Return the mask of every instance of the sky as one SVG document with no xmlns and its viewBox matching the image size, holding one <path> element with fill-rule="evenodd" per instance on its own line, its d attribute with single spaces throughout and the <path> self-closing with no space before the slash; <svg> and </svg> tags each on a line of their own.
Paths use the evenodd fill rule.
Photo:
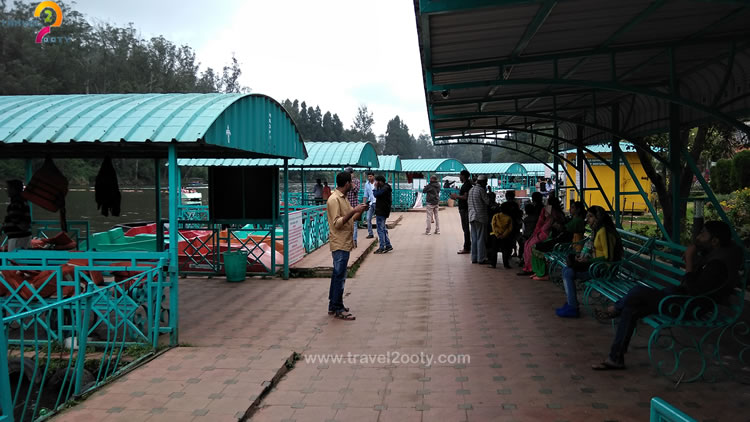
<svg viewBox="0 0 750 422">
<path fill-rule="evenodd" d="M 203 69 L 210 67 L 220 69 L 229 62 L 234 52 L 242 68 L 241 84 L 251 88 L 252 92 L 266 94 L 281 102 L 286 98 L 304 100 L 310 105 L 339 114 L 346 128 L 350 126 L 359 105 L 366 105 L 374 114 L 376 135 L 385 133 L 387 122 L 398 114 L 414 136 L 429 132 L 413 3 L 408 0 L 382 0 L 378 1 L 346 0 L 307 1 L 301 0 L 269 1 L 250 0 L 174 1 L 132 0 L 121 1 L 101 0 L 77 0 L 73 6 L 91 21 L 125 26 L 131 21 L 144 38 L 161 35 L 179 45 L 186 44 L 194 49 Z"/>
</svg>

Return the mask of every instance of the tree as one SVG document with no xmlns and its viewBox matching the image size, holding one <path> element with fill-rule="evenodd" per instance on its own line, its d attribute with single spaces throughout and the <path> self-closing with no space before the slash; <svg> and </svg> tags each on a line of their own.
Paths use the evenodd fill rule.
<svg viewBox="0 0 750 422">
<path fill-rule="evenodd" d="M 659 201 L 662 206 L 665 226 L 668 235 L 678 242 L 680 237 L 673 233 L 673 219 L 678 219 L 683 227 L 686 220 L 687 202 L 681 200 L 677 208 L 678 214 L 673 216 L 672 197 L 671 192 L 676 189 L 679 194 L 680 198 L 688 198 L 693 183 L 694 175 L 691 169 L 680 156 L 680 167 L 676 169 L 668 169 L 665 165 L 662 173 L 658 172 L 654 164 L 653 157 L 660 157 L 662 161 L 667 162 L 667 156 L 657 150 L 668 150 L 669 140 L 666 134 L 632 140 L 638 147 L 636 151 L 644 170 L 655 188 Z M 703 154 L 712 151 L 719 143 L 723 142 L 734 132 L 718 124 L 705 125 L 689 130 L 685 129 L 680 132 L 680 142 L 684 145 L 693 161 L 700 167 Z M 680 172 L 680 186 L 671 186 L 671 171 Z"/>
<path fill-rule="evenodd" d="M 733 166 L 732 160 L 726 159 L 722 159 L 717 162 L 715 167 L 713 167 L 711 171 L 710 184 L 711 188 L 717 193 L 722 194 L 729 194 L 732 190 L 731 173 Z"/>
<path fill-rule="evenodd" d="M 732 165 L 731 176 L 733 190 L 739 190 L 750 186 L 750 150 L 746 150 L 738 153 L 734 156 Z"/>
<path fill-rule="evenodd" d="M 374 123 L 374 117 L 372 113 L 368 111 L 367 105 L 360 105 L 355 116 L 350 131 L 345 136 L 349 141 L 364 142 L 370 142 L 377 150 L 377 140 L 375 135 L 372 130 L 372 127 Z"/>
<path fill-rule="evenodd" d="M 384 154 L 389 155 L 398 155 L 404 158 L 417 158 L 414 154 L 414 145 L 417 141 L 409 133 L 408 126 L 403 122 L 401 120 L 399 116 L 396 116 L 388 122 L 385 137 L 385 143 Z"/>
</svg>

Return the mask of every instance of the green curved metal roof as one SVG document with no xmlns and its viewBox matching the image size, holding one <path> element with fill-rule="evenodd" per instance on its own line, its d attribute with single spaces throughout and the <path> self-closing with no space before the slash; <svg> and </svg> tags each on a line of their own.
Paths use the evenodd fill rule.
<svg viewBox="0 0 750 422">
<path fill-rule="evenodd" d="M 465 164 L 467 170 L 472 174 L 497 174 L 520 175 L 527 175 L 527 169 L 522 165 L 518 163 L 472 163 L 470 164 Z"/>
<path fill-rule="evenodd" d="M 297 159 L 289 160 L 289 168 L 335 169 L 339 169 L 347 166 L 361 168 L 375 168 L 379 166 L 378 156 L 372 144 L 365 142 L 304 142 L 309 156 L 303 160 Z M 209 166 L 242 166 L 265 167 L 283 167 L 283 160 L 277 159 L 179 159 L 177 165 L 194 167 Z"/>
<path fill-rule="evenodd" d="M 380 171 L 391 171 L 402 172 L 402 163 L 400 157 L 397 155 L 379 155 L 378 159 L 380 163 L 379 167 L 373 170 Z"/>
<path fill-rule="evenodd" d="M 262 156 L 301 158 L 306 157 L 304 145 L 293 121 L 280 104 L 268 96 L 257 94 L 92 94 L 88 95 L 52 95 L 0 96 L 0 151 L 4 157 L 21 156 L 39 156 L 47 154 L 74 156 L 101 156 L 106 154 L 128 156 L 153 156 L 165 153 L 168 145 L 174 142 L 180 144 L 179 156 L 221 156 L 255 157 Z"/>
<path fill-rule="evenodd" d="M 552 171 L 551 169 L 554 164 L 552 163 L 547 163 L 546 165 L 542 163 L 521 163 L 521 165 L 525 167 L 527 171 L 528 175 L 532 175 L 537 176 L 544 175 L 548 172 L 551 173 Z"/>
<path fill-rule="evenodd" d="M 443 173 L 450 173 L 448 174 L 458 173 L 466 168 L 463 163 L 455 159 L 406 159 L 401 161 L 403 172 L 420 172 Z"/>
</svg>

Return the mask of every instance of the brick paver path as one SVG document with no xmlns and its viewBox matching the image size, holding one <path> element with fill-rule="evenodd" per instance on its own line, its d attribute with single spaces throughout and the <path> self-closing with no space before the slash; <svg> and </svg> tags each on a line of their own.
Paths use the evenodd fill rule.
<svg viewBox="0 0 750 422">
<path fill-rule="evenodd" d="M 301 360 L 263 400 L 252 421 L 603 421 L 648 421 L 648 402 L 653 395 L 661 397 L 702 421 L 750 421 L 750 391 L 734 382 L 674 384 L 656 375 L 648 362 L 643 334 L 636 335 L 628 359 L 629 371 L 593 372 L 589 365 L 604 358 L 613 334 L 611 328 L 588 317 L 567 321 L 554 316 L 554 309 L 565 301 L 561 290 L 549 282 L 537 282 L 514 275 L 518 270 L 493 269 L 471 264 L 468 255 L 455 254 L 462 240 L 457 210 L 448 208 L 441 215 L 441 235 L 423 236 L 423 214 L 406 213 L 401 224 L 390 233 L 395 250 L 387 255 L 369 255 L 354 278 L 347 281 L 345 302 L 358 319 L 350 322 L 333 319 L 326 314 L 329 279 L 255 280 L 232 284 L 220 279 L 186 279 L 181 282 L 181 342 L 194 346 L 174 349 L 84 402 L 79 414 L 68 412 L 55 420 L 192 420 L 197 421 L 236 420 L 240 408 L 248 406 L 293 350 L 304 354 L 306 358 L 336 354 L 369 355 L 375 362 L 312 363 Z M 401 363 L 401 356 L 471 356 L 469 363 L 434 363 L 428 367 L 419 362 Z M 377 362 L 390 356 L 400 362 Z"/>
</svg>

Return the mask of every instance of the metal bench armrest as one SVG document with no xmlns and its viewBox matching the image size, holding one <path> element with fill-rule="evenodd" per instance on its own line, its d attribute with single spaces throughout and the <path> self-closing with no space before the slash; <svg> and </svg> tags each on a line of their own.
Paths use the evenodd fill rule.
<svg viewBox="0 0 750 422">
<path fill-rule="evenodd" d="M 671 318 L 678 322 L 687 320 L 692 321 L 699 321 L 708 324 L 715 322 L 719 316 L 719 306 L 714 299 L 708 296 L 670 295 L 661 300 L 658 307 L 658 315 Z"/>
</svg>

